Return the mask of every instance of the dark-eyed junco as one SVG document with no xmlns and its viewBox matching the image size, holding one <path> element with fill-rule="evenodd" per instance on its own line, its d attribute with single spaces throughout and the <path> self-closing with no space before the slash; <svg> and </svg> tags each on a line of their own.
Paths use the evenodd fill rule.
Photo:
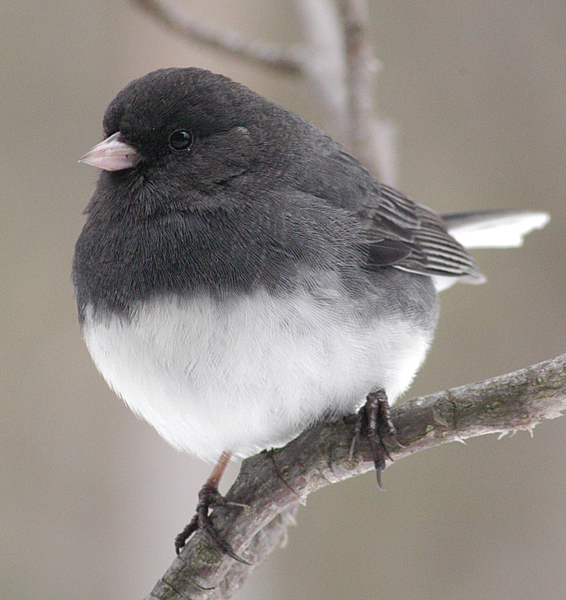
<svg viewBox="0 0 566 600">
<path fill-rule="evenodd" d="M 458 280 L 473 283 L 483 282 L 482 274 L 465 247 L 519 245 L 524 234 L 545 224 L 549 216 L 539 212 L 493 211 L 440 216 L 377 181 L 337 143 L 307 121 L 221 75 L 195 68 L 158 70 L 130 83 L 109 105 L 104 118 L 104 139 L 80 160 L 103 170 L 86 211 L 87 220 L 76 246 L 73 269 L 79 317 L 86 344 L 98 369 L 118 395 L 175 447 L 209 461 L 221 459 L 201 495 L 199 523 L 215 535 L 206 516 L 209 505 L 222 502 L 216 487 L 229 456 L 246 457 L 266 448 L 283 445 L 322 416 L 353 413 L 365 405 L 355 435 L 366 428 L 373 446 L 378 473 L 384 466 L 382 446 L 376 436 L 380 419 L 387 421 L 387 399 L 392 403 L 409 386 L 431 343 L 438 315 L 437 290 Z M 197 525 L 197 518 L 176 543 L 180 547 Z"/>
</svg>

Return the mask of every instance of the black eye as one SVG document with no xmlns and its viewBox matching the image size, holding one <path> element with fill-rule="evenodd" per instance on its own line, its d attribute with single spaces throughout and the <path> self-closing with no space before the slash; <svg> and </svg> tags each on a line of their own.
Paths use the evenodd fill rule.
<svg viewBox="0 0 566 600">
<path fill-rule="evenodd" d="M 171 147 L 175 150 L 184 150 L 189 148 L 192 144 L 194 140 L 193 134 L 191 132 L 184 130 L 177 130 L 170 135 L 169 139 L 169 143 Z"/>
</svg>

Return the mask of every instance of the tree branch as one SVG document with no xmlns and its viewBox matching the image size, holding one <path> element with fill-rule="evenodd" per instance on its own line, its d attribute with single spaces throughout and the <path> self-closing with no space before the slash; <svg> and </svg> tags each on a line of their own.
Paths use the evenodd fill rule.
<svg viewBox="0 0 566 600">
<path fill-rule="evenodd" d="M 146 12 L 157 21 L 187 41 L 196 42 L 239 58 L 247 62 L 256 63 L 283 73 L 295 75 L 303 73 L 304 58 L 300 49 L 295 47 L 287 47 L 250 40 L 232 30 L 223 30 L 203 23 L 193 18 L 186 12 L 159 0 L 132 0 L 137 6 Z"/>
<path fill-rule="evenodd" d="M 348 139 L 346 71 L 345 42 L 342 21 L 335 5 L 335 0 L 295 0 L 295 7 L 305 40 L 305 54 L 307 58 L 304 62 L 304 74 L 313 89 L 313 95 L 325 110 L 328 130 L 344 139 Z"/>
<path fill-rule="evenodd" d="M 336 422 L 317 424 L 284 447 L 260 454 L 243 461 L 239 476 L 226 496 L 230 500 L 248 505 L 248 509 L 232 508 L 218 510 L 213 513 L 214 524 L 239 554 L 257 566 L 282 542 L 300 502 L 317 489 L 363 473 L 373 468 L 369 444 L 361 439 L 353 461 L 348 458 L 353 429 L 353 418 L 345 418 Z M 397 461 L 410 454 L 449 442 L 491 433 L 506 433 L 522 429 L 531 431 L 541 420 L 557 418 L 566 408 L 566 354 L 553 359 L 503 376 L 400 403 L 391 410 L 403 448 L 390 448 L 391 457 Z M 228 598 L 244 582 L 254 567 L 243 565 L 222 554 L 205 535 L 197 531 L 146 600 L 217 599 Z"/>
<path fill-rule="evenodd" d="M 345 39 L 346 77 L 347 98 L 346 109 L 346 130 L 349 134 L 348 147 L 353 149 L 357 158 L 373 172 L 379 175 L 380 180 L 392 186 L 396 186 L 397 176 L 397 147 L 396 130 L 392 123 L 376 118 L 373 103 L 374 87 L 377 73 L 381 70 L 382 64 L 375 56 L 369 40 L 369 17 L 367 0 L 338 0 L 342 20 Z"/>
<path fill-rule="evenodd" d="M 375 152 L 376 148 L 372 143 L 372 129 L 368 126 L 373 120 L 372 91 L 375 74 L 381 66 L 373 54 L 367 38 L 368 20 L 368 9 L 366 0 L 339 0 L 338 4 L 341 13 L 345 37 L 346 68 L 348 96 L 347 101 L 347 127 L 350 137 L 350 146 L 357 149 L 359 159 L 367 165 L 377 165 L 378 160 Z"/>
</svg>

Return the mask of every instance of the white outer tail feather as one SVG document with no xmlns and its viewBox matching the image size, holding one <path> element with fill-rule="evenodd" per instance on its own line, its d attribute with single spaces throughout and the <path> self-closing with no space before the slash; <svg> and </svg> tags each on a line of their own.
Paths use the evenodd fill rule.
<svg viewBox="0 0 566 600">
<path fill-rule="evenodd" d="M 509 248 L 522 246 L 525 236 L 534 230 L 543 228 L 550 220 L 549 214 L 542 212 L 503 210 L 499 211 L 480 211 L 465 213 L 457 213 L 442 215 L 444 221 L 450 234 L 467 249 L 480 248 Z M 458 278 L 435 276 L 433 278 L 437 291 L 441 291 L 450 287 L 457 282 Z"/>
<path fill-rule="evenodd" d="M 461 244 L 467 249 L 478 248 L 506 248 L 522 246 L 525 235 L 536 229 L 541 229 L 550 221 L 550 216 L 544 212 L 510 211 L 491 211 L 484 213 L 463 213 L 459 215 L 446 215 L 446 221 L 449 233 Z"/>
</svg>

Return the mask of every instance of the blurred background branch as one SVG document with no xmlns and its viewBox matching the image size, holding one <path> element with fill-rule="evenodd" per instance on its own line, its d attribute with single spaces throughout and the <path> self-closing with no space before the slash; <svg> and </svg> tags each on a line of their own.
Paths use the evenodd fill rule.
<svg viewBox="0 0 566 600">
<path fill-rule="evenodd" d="M 193 18 L 188 11 L 179 9 L 176 5 L 160 0 L 131 0 L 135 5 L 146 12 L 154 19 L 167 28 L 187 41 L 202 44 L 213 49 L 230 54 L 250 63 L 255 63 L 261 66 L 270 68 L 282 73 L 297 75 L 303 72 L 304 57 L 298 48 L 289 48 L 248 39 L 233 30 L 218 28 L 204 23 L 199 19 Z"/>
</svg>

